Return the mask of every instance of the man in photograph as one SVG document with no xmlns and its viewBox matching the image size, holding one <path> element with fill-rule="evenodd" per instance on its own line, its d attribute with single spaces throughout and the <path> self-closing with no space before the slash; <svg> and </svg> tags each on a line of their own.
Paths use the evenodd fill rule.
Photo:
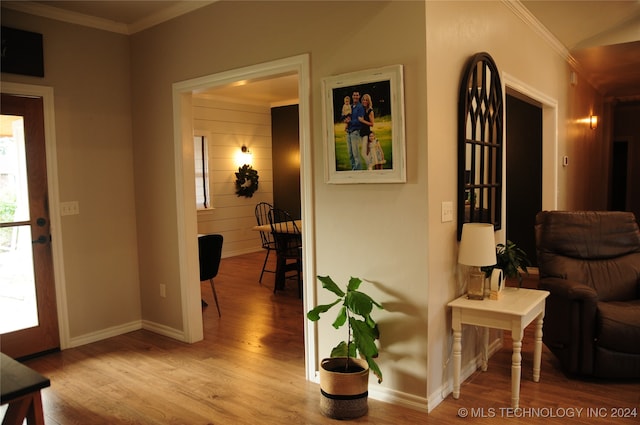
<svg viewBox="0 0 640 425">
<path fill-rule="evenodd" d="M 359 118 L 364 117 L 365 112 L 364 108 L 360 102 L 360 95 L 359 91 L 354 91 L 352 95 L 352 112 L 350 118 L 347 119 L 347 145 L 349 152 L 349 157 L 352 170 L 358 170 L 362 169 L 361 164 L 360 149 L 360 145 L 362 141 L 362 137 L 360 135 L 360 131 L 362 124 Z"/>
</svg>

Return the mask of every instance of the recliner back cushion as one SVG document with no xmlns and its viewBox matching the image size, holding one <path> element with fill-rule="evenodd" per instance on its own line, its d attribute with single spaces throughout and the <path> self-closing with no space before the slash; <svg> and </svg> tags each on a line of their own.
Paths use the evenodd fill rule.
<svg viewBox="0 0 640 425">
<path fill-rule="evenodd" d="M 581 211 L 577 212 L 561 211 L 544 211 L 537 214 L 535 227 L 538 262 L 540 277 L 557 277 L 581 282 L 595 289 L 601 301 L 620 301 L 638 298 L 638 287 L 640 280 L 640 232 L 633 213 L 620 212 Z"/>
</svg>

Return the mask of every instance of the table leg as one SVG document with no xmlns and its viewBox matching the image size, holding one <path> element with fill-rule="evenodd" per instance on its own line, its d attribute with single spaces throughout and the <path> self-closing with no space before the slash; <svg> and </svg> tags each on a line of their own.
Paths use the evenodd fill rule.
<svg viewBox="0 0 640 425">
<path fill-rule="evenodd" d="M 461 342 L 462 336 L 461 327 L 459 324 L 457 329 L 454 328 L 453 337 L 454 335 L 453 350 L 453 363 L 454 367 L 453 374 L 453 398 L 458 400 L 460 393 L 460 385 L 461 363 L 461 350 L 462 346 Z"/>
<path fill-rule="evenodd" d="M 521 353 L 522 346 L 523 328 L 513 329 L 512 332 L 513 343 L 512 364 L 511 379 L 512 377 L 512 400 L 511 407 L 515 409 L 519 407 L 519 398 L 521 375 L 521 362 L 522 358 Z"/>
<path fill-rule="evenodd" d="M 543 321 L 544 313 L 541 313 L 536 320 L 535 329 L 535 344 L 534 348 L 533 371 L 533 381 L 538 383 L 540 378 L 541 360 L 542 347 L 543 325 Z"/>
<path fill-rule="evenodd" d="M 2 425 L 23 425 L 25 418 L 27 425 L 43 425 L 45 424 L 44 420 L 43 409 L 40 391 L 36 391 L 36 392 L 28 394 L 19 399 L 10 402 L 4 417 L 2 421 Z"/>
<path fill-rule="evenodd" d="M 286 268 L 286 258 L 283 256 L 278 254 L 277 257 L 276 270 L 275 277 L 274 294 L 278 290 L 284 288 Z"/>
<path fill-rule="evenodd" d="M 482 360 L 481 371 L 486 372 L 488 368 L 488 356 L 489 334 L 489 328 L 484 327 L 486 328 L 483 328 L 483 340 L 482 345 L 483 343 L 482 356 Z"/>
</svg>

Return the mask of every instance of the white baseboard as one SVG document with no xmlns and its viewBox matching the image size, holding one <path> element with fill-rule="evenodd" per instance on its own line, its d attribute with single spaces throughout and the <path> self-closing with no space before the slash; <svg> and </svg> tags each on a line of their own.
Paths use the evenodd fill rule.
<svg viewBox="0 0 640 425">
<path fill-rule="evenodd" d="M 374 383 L 369 383 L 369 397 L 372 399 L 406 407 L 417 411 L 428 412 L 428 402 L 426 398 L 382 387 L 376 388 Z"/>
<path fill-rule="evenodd" d="M 95 332 L 82 335 L 78 337 L 69 338 L 69 344 L 64 348 L 70 348 L 88 344 L 137 330 L 142 329 L 142 321 L 135 321 L 108 328 Z"/>
<path fill-rule="evenodd" d="M 143 329 L 174 339 L 179 341 L 186 342 L 186 337 L 184 331 L 173 328 L 152 321 L 142 320 L 142 329 Z"/>
<path fill-rule="evenodd" d="M 183 331 L 150 321 L 140 320 L 112 327 L 95 332 L 79 336 L 79 337 L 70 338 L 69 343 L 65 348 L 71 348 L 81 346 L 113 337 L 137 330 L 143 329 L 184 342 L 186 339 Z"/>
</svg>

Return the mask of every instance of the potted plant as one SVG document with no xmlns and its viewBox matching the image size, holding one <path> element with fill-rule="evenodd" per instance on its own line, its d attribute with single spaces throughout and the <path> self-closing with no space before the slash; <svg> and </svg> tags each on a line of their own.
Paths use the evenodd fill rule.
<svg viewBox="0 0 640 425">
<path fill-rule="evenodd" d="M 519 270 L 521 270 L 528 275 L 527 267 L 532 266 L 525 251 L 518 247 L 511 241 L 507 239 L 506 244 L 497 244 L 496 249 L 496 257 L 497 261 L 496 265 L 482 267 L 481 270 L 485 272 L 485 275 L 488 279 L 494 269 L 502 269 L 504 279 L 509 278 L 517 278 L 519 288 L 522 284 L 522 276 Z"/>
<path fill-rule="evenodd" d="M 379 355 L 375 341 L 379 339 L 378 325 L 370 315 L 374 306 L 382 310 L 383 306 L 366 294 L 358 290 L 363 280 L 351 276 L 345 292 L 328 276 L 317 276 L 323 287 L 338 297 L 333 303 L 316 306 L 306 314 L 310 321 L 318 321 L 321 315 L 337 305 L 341 307 L 332 325 L 337 330 L 346 325 L 347 338 L 333 348 L 329 358 L 322 360 L 320 365 L 321 411 L 326 416 L 337 419 L 347 419 L 359 417 L 367 413 L 368 378 L 370 369 L 382 383 L 382 373 L 374 359 Z"/>
</svg>

